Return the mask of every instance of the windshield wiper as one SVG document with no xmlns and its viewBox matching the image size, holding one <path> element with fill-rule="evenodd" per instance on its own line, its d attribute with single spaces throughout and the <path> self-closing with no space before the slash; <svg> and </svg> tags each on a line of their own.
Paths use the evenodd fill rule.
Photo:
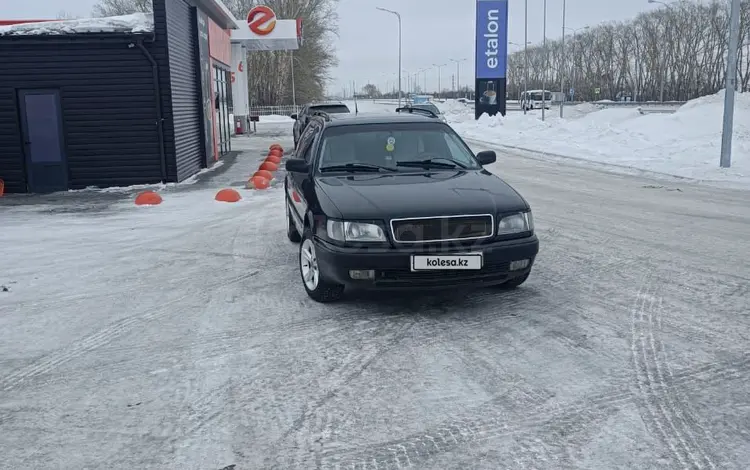
<svg viewBox="0 0 750 470">
<path fill-rule="evenodd" d="M 431 167 L 444 168 L 468 168 L 465 164 L 447 158 L 441 157 L 432 158 L 416 161 L 401 161 L 397 162 L 397 166 L 412 167 L 423 167 L 427 168 Z M 437 160 L 446 160 L 442 162 Z"/>
<path fill-rule="evenodd" d="M 346 163 L 348 164 L 333 165 L 319 168 L 321 172 L 336 171 L 347 171 L 354 172 L 359 171 L 378 172 L 382 171 L 393 172 L 397 171 L 396 169 L 372 164 L 358 163 Z"/>
</svg>

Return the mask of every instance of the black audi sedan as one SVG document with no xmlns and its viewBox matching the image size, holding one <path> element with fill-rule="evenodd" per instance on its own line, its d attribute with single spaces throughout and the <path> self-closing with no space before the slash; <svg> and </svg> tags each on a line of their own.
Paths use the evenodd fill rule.
<svg viewBox="0 0 750 470">
<path fill-rule="evenodd" d="M 496 152 L 486 151 L 475 154 L 451 127 L 432 116 L 417 112 L 402 112 L 389 114 L 365 115 L 314 116 L 301 136 L 293 158 L 286 161 L 285 195 L 288 239 L 299 244 L 299 267 L 303 285 L 309 297 L 320 302 L 338 301 L 345 289 L 417 289 L 495 286 L 515 288 L 528 278 L 539 248 L 529 204 L 518 192 L 482 166 L 496 161 Z"/>
</svg>

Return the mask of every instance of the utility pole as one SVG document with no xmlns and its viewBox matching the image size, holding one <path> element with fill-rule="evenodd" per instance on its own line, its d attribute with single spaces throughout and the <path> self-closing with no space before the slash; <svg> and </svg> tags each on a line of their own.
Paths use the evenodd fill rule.
<svg viewBox="0 0 750 470">
<path fill-rule="evenodd" d="M 291 74 L 291 78 L 293 106 L 294 112 L 296 112 L 296 91 L 295 87 L 294 68 L 294 52 L 290 50 Z"/>
<path fill-rule="evenodd" d="M 456 63 L 456 96 L 455 94 L 456 99 L 458 99 L 460 91 L 460 62 L 461 62 L 466 59 L 448 59 L 451 61 Z"/>
<path fill-rule="evenodd" d="M 732 0 L 731 9 L 726 78 L 722 138 L 720 165 L 723 169 L 731 167 L 731 152 L 733 128 L 733 121 L 736 83 L 737 75 L 737 56 L 739 39 L 740 19 L 740 0 Z"/>
<path fill-rule="evenodd" d="M 525 73 L 524 84 L 523 107 L 523 111 L 525 115 L 527 112 L 527 105 L 526 100 L 528 96 L 528 81 L 529 77 L 528 70 L 529 63 L 528 62 L 528 0 L 525 0 L 525 18 L 524 33 L 525 37 L 524 42 L 524 59 L 525 63 L 524 72 Z"/>
<path fill-rule="evenodd" d="M 402 69 L 402 27 L 401 16 L 398 12 L 379 7 L 376 7 L 376 9 L 382 11 L 393 14 L 397 17 L 398 21 L 398 27 L 399 31 L 398 36 L 398 73 L 399 103 L 399 107 L 401 107 L 402 97 L 401 73 Z"/>
<path fill-rule="evenodd" d="M 438 85 L 437 94 L 439 99 L 442 91 L 441 84 L 441 68 L 446 65 L 444 64 L 441 65 L 433 64 L 437 69 L 438 71 Z"/>
<path fill-rule="evenodd" d="M 543 5 L 543 42 L 544 64 L 542 76 L 542 121 L 546 120 L 545 119 L 546 99 L 546 83 L 548 64 L 548 55 L 546 47 L 546 30 L 547 8 L 547 0 L 544 0 Z"/>
<path fill-rule="evenodd" d="M 566 4 L 566 0 L 563 0 L 562 13 L 562 29 L 561 52 L 562 56 L 561 63 L 561 94 L 560 111 L 560 118 L 563 118 L 564 111 L 563 111 L 566 98 L 565 87 L 566 59 L 565 52 L 565 36 Z"/>
</svg>

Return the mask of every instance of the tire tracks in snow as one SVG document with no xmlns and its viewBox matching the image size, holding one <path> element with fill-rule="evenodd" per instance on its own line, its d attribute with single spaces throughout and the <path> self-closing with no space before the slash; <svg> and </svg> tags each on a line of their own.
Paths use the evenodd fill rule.
<svg viewBox="0 0 750 470">
<path fill-rule="evenodd" d="M 669 383 L 674 378 L 667 363 L 663 344 L 659 335 L 663 297 L 658 296 L 657 280 L 654 280 L 653 271 L 648 271 L 645 276 L 638 290 L 632 310 L 632 331 L 631 350 L 636 384 L 639 392 L 643 419 L 651 430 L 671 452 L 673 457 L 682 468 L 711 469 L 717 468 L 717 459 L 706 444 L 711 439 L 690 415 Z"/>
<path fill-rule="evenodd" d="M 571 430 L 581 430 L 586 424 L 598 421 L 637 401 L 640 395 L 624 383 L 596 394 L 590 395 L 566 404 L 551 403 L 534 412 L 516 418 L 498 414 L 484 405 L 469 417 L 455 417 L 428 431 L 407 436 L 403 438 L 361 447 L 344 449 L 336 448 L 323 450 L 317 468 L 360 468 L 364 469 L 399 468 L 411 468 L 439 454 L 477 443 L 503 438 L 536 435 L 540 430 L 563 435 L 569 434 Z M 665 378 L 664 387 L 671 387 L 698 383 L 702 386 L 726 382 L 733 379 L 740 379 L 747 375 L 750 364 L 750 353 L 744 353 L 740 359 L 726 362 L 713 362 L 683 369 Z"/>
<path fill-rule="evenodd" d="M 182 301 L 192 297 L 200 297 L 213 290 L 226 286 L 235 284 L 251 278 L 258 274 L 257 270 L 217 282 L 211 283 L 203 287 L 202 293 L 196 294 L 191 293 L 182 295 L 166 302 L 158 308 L 148 312 L 129 316 L 114 322 L 93 334 L 84 337 L 62 349 L 53 352 L 26 366 L 0 378 L 0 391 L 8 392 L 22 384 L 42 375 L 46 374 L 60 366 L 109 343 L 116 338 L 130 331 L 138 325 L 146 322 L 150 322 L 175 313 L 172 307 Z"/>
<path fill-rule="evenodd" d="M 359 377 L 373 364 L 379 360 L 406 337 L 422 320 L 418 317 L 400 317 L 406 320 L 392 328 L 393 319 L 386 317 L 381 331 L 368 334 L 368 341 L 347 357 L 343 363 L 326 375 L 325 382 L 328 386 L 317 393 L 310 403 L 306 404 L 303 411 L 291 424 L 277 441 L 276 445 L 282 445 L 290 441 L 297 452 L 292 456 L 294 469 L 304 467 L 310 464 L 310 459 L 314 457 L 316 462 L 320 462 L 320 454 L 316 451 L 323 436 L 331 435 L 334 423 L 323 411 L 328 403 L 335 399 L 340 392 Z"/>
</svg>

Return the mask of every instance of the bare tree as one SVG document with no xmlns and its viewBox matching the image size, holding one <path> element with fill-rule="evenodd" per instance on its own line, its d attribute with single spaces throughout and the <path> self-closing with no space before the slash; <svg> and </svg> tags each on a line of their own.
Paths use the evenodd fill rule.
<svg viewBox="0 0 750 470">
<path fill-rule="evenodd" d="M 94 16 L 99 17 L 119 16 L 142 12 L 153 12 L 153 5 L 152 0 L 99 0 L 99 2 L 94 6 L 93 11 Z"/>
<path fill-rule="evenodd" d="M 546 41 L 549 58 L 547 73 L 549 83 L 560 83 L 560 74 L 565 73 L 565 82 L 575 89 L 575 98 L 582 100 L 609 99 L 615 100 L 629 97 L 635 100 L 659 100 L 663 80 L 664 99 L 682 101 L 719 91 L 724 85 L 728 44 L 729 16 L 727 2 L 715 1 L 709 4 L 693 0 L 684 0 L 671 6 L 640 14 L 633 21 L 603 24 L 565 39 L 565 59 L 563 63 L 561 41 Z M 750 0 L 743 0 L 741 12 L 741 44 L 747 44 L 739 49 L 737 58 L 740 89 L 746 92 L 750 86 Z M 507 71 L 509 97 L 516 97 L 524 87 L 524 51 L 519 51 L 509 55 Z M 540 45 L 528 49 L 529 58 L 528 89 L 541 88 L 544 66 L 544 51 Z"/>
<path fill-rule="evenodd" d="M 296 98 L 299 104 L 324 97 L 326 85 L 330 79 L 330 71 L 338 64 L 333 45 L 337 36 L 338 18 L 336 10 L 339 0 L 224 0 L 225 5 L 231 10 L 235 17 L 243 21 L 250 9 L 258 4 L 265 4 L 271 7 L 281 19 L 293 19 L 302 18 L 304 29 L 304 44 L 298 51 L 257 51 L 249 53 L 246 62 L 248 71 L 250 99 L 253 105 L 267 105 L 290 104 L 292 100 L 292 64 L 294 64 L 294 74 Z M 152 0 L 100 0 L 94 8 L 94 15 L 99 17 L 124 15 L 139 12 L 153 12 Z"/>
</svg>

